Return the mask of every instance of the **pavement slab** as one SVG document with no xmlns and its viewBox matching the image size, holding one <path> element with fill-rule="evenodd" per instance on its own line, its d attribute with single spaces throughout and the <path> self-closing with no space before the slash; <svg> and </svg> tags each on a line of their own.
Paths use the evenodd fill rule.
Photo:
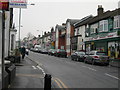
<svg viewBox="0 0 120 90">
<path fill-rule="evenodd" d="M 16 65 L 16 75 L 15 79 L 11 85 L 10 84 L 10 88 L 43 88 L 44 86 L 44 75 L 42 71 L 43 70 L 41 70 L 38 68 L 37 67 L 38 65 L 34 62 L 30 60 L 30 59 L 26 57 L 25 59 L 20 62 L 22 63 L 18 63 L 14 64 Z"/>
</svg>

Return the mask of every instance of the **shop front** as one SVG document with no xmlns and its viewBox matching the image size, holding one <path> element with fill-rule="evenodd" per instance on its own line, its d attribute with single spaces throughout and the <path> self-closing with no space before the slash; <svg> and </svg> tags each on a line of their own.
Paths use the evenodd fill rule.
<svg viewBox="0 0 120 90">
<path fill-rule="evenodd" d="M 97 35 L 93 37 L 90 37 L 86 38 L 85 44 L 86 50 L 87 51 L 96 50 L 101 52 L 105 52 L 107 56 L 108 55 L 110 58 L 114 59 L 118 59 L 119 58 L 120 60 L 120 35 L 119 31 L 115 31 L 117 32 L 114 32 L 102 34 Z"/>
<path fill-rule="evenodd" d="M 116 41 L 112 41 L 108 42 L 108 56 L 113 59 L 120 59 L 120 40 Z"/>
<path fill-rule="evenodd" d="M 119 58 L 120 60 L 120 37 L 115 37 L 117 38 L 111 38 L 107 39 L 97 40 L 89 41 L 85 42 L 86 50 L 86 51 L 90 51 L 95 50 L 102 52 L 105 52 L 107 56 L 108 55 L 110 58 L 114 59 L 118 59 Z"/>
</svg>

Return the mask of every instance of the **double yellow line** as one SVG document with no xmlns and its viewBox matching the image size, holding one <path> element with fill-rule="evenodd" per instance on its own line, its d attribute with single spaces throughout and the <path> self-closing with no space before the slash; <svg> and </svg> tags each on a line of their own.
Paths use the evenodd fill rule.
<svg viewBox="0 0 120 90">
<path fill-rule="evenodd" d="M 65 90 L 68 90 L 68 88 L 60 79 L 56 78 L 54 78 L 54 80 L 59 87 L 60 88 L 65 88 Z"/>
</svg>

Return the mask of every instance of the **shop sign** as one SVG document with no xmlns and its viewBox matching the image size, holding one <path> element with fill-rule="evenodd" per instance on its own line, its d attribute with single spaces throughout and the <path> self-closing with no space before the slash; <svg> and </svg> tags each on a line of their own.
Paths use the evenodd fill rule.
<svg viewBox="0 0 120 90">
<path fill-rule="evenodd" d="M 118 37 L 117 32 L 112 32 L 114 33 L 109 33 L 105 36 L 106 35 L 102 36 L 98 35 L 95 37 L 90 37 L 86 38 L 85 42 L 86 41 L 97 40 L 110 38 L 117 37 Z"/>
<path fill-rule="evenodd" d="M 9 8 L 9 1 L 7 0 L 0 0 L 0 10 L 8 10 Z"/>
<path fill-rule="evenodd" d="M 12 8 L 27 8 L 27 0 L 9 0 L 9 7 Z"/>
</svg>

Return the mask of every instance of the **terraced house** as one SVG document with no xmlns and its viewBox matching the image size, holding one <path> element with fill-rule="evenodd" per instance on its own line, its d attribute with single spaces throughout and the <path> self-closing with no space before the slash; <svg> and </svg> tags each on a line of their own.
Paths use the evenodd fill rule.
<svg viewBox="0 0 120 90">
<path fill-rule="evenodd" d="M 86 38 L 85 42 L 86 46 L 86 51 L 94 50 L 103 51 L 101 52 L 106 52 L 107 55 L 111 57 L 109 58 L 120 58 L 120 8 L 117 9 L 112 11 L 108 11 L 104 12 L 104 10 L 101 5 L 99 5 L 97 11 L 98 11 L 98 15 L 93 18 L 89 23 L 89 29 L 86 30 L 86 35 L 89 35 Z"/>
</svg>

